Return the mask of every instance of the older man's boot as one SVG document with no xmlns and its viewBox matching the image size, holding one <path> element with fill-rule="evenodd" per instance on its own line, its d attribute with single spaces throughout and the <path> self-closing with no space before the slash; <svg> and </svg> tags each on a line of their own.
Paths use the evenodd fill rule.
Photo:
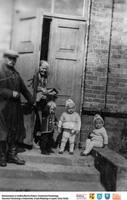
<svg viewBox="0 0 127 200">
<path fill-rule="evenodd" d="M 1 141 L 0 144 L 0 166 L 2 167 L 6 167 L 7 166 L 6 155 L 6 142 L 5 141 Z"/>
<path fill-rule="evenodd" d="M 12 146 L 9 146 L 7 158 L 7 162 L 9 163 L 13 163 L 19 165 L 25 165 L 25 161 L 20 159 L 17 154 L 16 150 L 16 146 L 14 145 L 10 145 Z"/>
</svg>

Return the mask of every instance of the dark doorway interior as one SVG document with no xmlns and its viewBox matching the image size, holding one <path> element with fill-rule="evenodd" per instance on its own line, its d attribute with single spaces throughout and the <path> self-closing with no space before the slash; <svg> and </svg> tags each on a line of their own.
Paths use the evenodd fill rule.
<svg viewBox="0 0 127 200">
<path fill-rule="evenodd" d="M 50 18 L 44 18 L 43 21 L 42 34 L 41 49 L 41 55 L 40 59 L 42 60 L 46 60 L 46 62 L 48 58 L 48 54 L 49 40 L 50 30 L 50 26 L 52 19 Z"/>
</svg>

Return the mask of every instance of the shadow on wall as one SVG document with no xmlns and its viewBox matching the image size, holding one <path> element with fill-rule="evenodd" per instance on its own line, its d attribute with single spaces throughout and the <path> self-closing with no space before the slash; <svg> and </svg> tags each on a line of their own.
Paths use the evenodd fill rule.
<svg viewBox="0 0 127 200">
<path fill-rule="evenodd" d="M 123 118 L 116 118 L 106 117 L 105 120 L 105 127 L 107 131 L 109 139 L 109 148 L 111 148 L 113 150 L 117 152 L 119 152 L 124 149 L 124 150 L 127 149 L 127 119 Z"/>
<path fill-rule="evenodd" d="M 114 135 L 111 137 L 109 137 L 109 148 L 110 148 L 115 151 L 118 152 L 119 152 L 119 151 L 121 148 L 121 143 L 119 139 L 119 137 L 117 137 Z"/>
<path fill-rule="evenodd" d="M 124 126 L 121 133 L 121 145 L 120 152 L 122 153 L 126 152 L 127 154 L 127 121 L 126 123 L 125 121 Z"/>
</svg>

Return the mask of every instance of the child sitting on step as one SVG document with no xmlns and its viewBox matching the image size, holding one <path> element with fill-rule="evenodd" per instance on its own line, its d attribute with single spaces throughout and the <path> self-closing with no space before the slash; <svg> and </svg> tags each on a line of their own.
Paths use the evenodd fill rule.
<svg viewBox="0 0 127 200">
<path fill-rule="evenodd" d="M 75 138 L 77 134 L 79 134 L 81 126 L 81 120 L 79 115 L 76 111 L 75 113 L 75 104 L 73 100 L 72 99 L 68 99 L 66 102 L 65 107 L 65 112 L 63 112 L 60 118 L 60 120 L 58 124 L 58 129 L 59 135 L 62 131 L 62 138 L 60 147 L 59 154 L 63 154 L 65 147 L 66 144 L 69 138 L 69 153 L 72 154 L 73 154 L 74 148 Z"/>
<path fill-rule="evenodd" d="M 94 147 L 103 147 L 107 146 L 108 142 L 108 138 L 106 130 L 104 127 L 104 121 L 100 115 L 98 114 L 97 113 L 94 117 L 93 122 L 95 128 L 89 136 L 87 140 L 86 141 L 86 146 L 84 151 L 82 153 L 81 151 L 81 156 L 85 156 L 89 154 L 93 148 Z"/>
</svg>

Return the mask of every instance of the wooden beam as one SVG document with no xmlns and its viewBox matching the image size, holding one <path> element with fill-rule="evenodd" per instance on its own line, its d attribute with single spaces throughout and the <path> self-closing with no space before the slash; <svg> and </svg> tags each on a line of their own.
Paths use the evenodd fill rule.
<svg viewBox="0 0 127 200">
<path fill-rule="evenodd" d="M 92 110 L 84 108 L 83 107 L 82 114 L 83 115 L 92 115 L 99 114 L 103 116 L 103 117 L 107 117 L 122 118 L 127 118 L 127 113 L 117 112 L 112 112 L 104 110 Z"/>
</svg>

